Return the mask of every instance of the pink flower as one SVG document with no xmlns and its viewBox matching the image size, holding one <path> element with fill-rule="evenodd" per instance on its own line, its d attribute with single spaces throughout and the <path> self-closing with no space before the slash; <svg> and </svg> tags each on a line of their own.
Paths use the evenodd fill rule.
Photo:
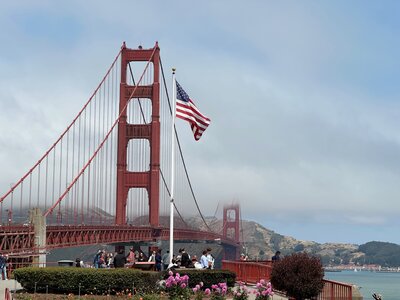
<svg viewBox="0 0 400 300">
<path fill-rule="evenodd" d="M 192 289 L 195 294 L 198 290 L 197 287 L 196 287 Z"/>
<path fill-rule="evenodd" d="M 211 293 L 210 289 L 208 288 L 204 290 L 206 291 L 204 292 L 206 296 L 210 295 Z"/>
</svg>

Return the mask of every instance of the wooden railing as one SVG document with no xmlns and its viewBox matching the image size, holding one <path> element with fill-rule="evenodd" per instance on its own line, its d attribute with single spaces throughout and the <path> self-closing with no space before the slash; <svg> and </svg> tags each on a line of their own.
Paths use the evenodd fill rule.
<svg viewBox="0 0 400 300">
<path fill-rule="evenodd" d="M 230 261 L 222 260 L 222 269 L 228 270 L 234 272 L 236 275 L 236 280 L 241 282 L 248 283 L 256 283 L 263 279 L 267 281 L 270 281 L 272 269 L 272 261 Z M 328 280 L 324 280 L 324 286 L 322 292 L 317 296 L 316 300 L 352 300 L 352 285 Z"/>
</svg>

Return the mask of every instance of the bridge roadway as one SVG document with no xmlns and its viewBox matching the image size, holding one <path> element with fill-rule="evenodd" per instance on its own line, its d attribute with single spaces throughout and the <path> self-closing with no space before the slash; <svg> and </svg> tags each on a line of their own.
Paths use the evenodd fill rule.
<svg viewBox="0 0 400 300">
<path fill-rule="evenodd" d="M 35 249 L 35 231 L 33 226 L 17 225 L 11 226 L 1 226 L 0 235 L 0 253 L 7 253 L 15 255 L 21 254 L 22 255 L 37 253 L 44 250 L 59 248 L 63 248 L 97 244 L 109 244 L 135 241 L 136 242 L 142 241 L 169 240 L 169 228 L 144 226 L 116 225 L 72 225 L 46 226 L 46 249 Z M 200 241 L 219 242 L 224 246 L 239 247 L 238 243 L 213 232 L 199 231 L 187 229 L 174 229 L 174 240 L 183 241 Z"/>
</svg>

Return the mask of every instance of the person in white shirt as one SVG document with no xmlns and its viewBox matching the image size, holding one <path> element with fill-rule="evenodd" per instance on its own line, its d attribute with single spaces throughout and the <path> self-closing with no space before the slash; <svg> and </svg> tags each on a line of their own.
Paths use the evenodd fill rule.
<svg viewBox="0 0 400 300">
<path fill-rule="evenodd" d="M 214 269 L 214 264 L 215 260 L 212 254 L 211 253 L 212 249 L 211 248 L 207 248 L 207 259 L 209 263 L 208 265 L 209 269 Z"/>
</svg>

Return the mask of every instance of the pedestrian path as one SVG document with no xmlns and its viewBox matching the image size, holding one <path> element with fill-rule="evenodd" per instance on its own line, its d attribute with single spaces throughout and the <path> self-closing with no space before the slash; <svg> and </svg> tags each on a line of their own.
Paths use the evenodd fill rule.
<svg viewBox="0 0 400 300">
<path fill-rule="evenodd" d="M 13 290 L 17 290 L 22 288 L 20 284 L 15 280 L 11 279 L 9 280 L 0 280 L 0 300 L 4 300 L 5 298 L 5 289 L 7 288 L 12 291 Z"/>
<path fill-rule="evenodd" d="M 247 285 L 247 287 L 249 291 L 249 300 L 254 300 L 256 298 L 256 294 L 253 292 L 257 290 L 256 289 L 255 285 Z M 280 295 L 279 295 L 276 294 L 271 297 L 272 300 L 288 300 L 288 298 Z"/>
</svg>

